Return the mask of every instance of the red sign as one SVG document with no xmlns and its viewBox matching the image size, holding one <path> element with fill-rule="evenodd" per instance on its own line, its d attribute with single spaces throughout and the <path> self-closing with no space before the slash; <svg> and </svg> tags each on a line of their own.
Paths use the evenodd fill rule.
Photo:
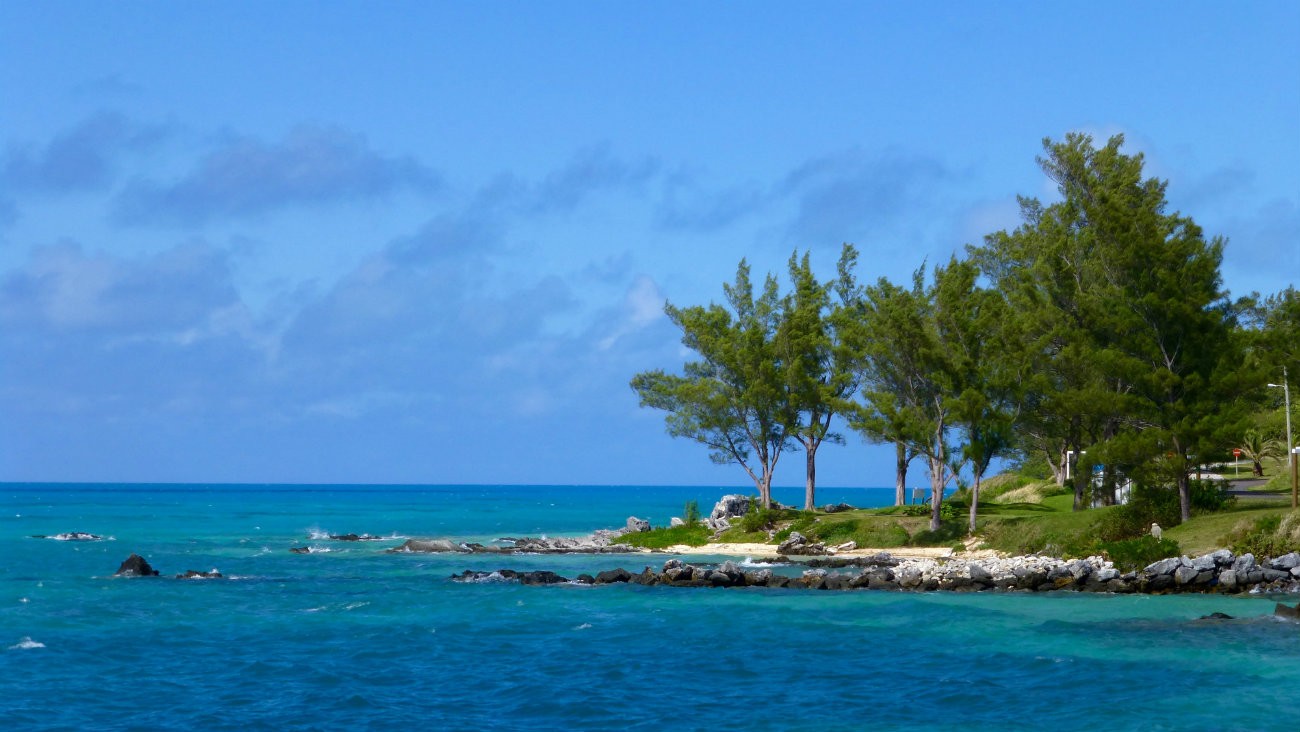
<svg viewBox="0 0 1300 732">
<path fill-rule="evenodd" d="M 1237 448 L 1235 448 L 1232 450 L 1234 457 L 1240 457 L 1241 453 L 1242 453 L 1241 449 Z"/>
</svg>

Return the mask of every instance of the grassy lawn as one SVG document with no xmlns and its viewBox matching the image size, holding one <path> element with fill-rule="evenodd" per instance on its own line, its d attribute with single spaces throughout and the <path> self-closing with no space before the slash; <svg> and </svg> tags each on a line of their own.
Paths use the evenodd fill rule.
<svg viewBox="0 0 1300 732">
<path fill-rule="evenodd" d="M 1253 500 L 1246 502 L 1238 502 L 1237 506 L 1216 513 L 1194 516 L 1189 522 L 1164 530 L 1164 536 L 1178 542 L 1186 555 L 1203 554 L 1225 546 L 1224 539 L 1233 529 L 1243 525 L 1249 525 L 1258 519 L 1268 516 L 1281 516 L 1289 511 L 1289 501 L 1279 500 Z"/>
</svg>

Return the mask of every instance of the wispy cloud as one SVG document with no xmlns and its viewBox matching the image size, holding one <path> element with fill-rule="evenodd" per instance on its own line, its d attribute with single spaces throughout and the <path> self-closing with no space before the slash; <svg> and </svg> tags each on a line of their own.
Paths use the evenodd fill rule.
<svg viewBox="0 0 1300 732">
<path fill-rule="evenodd" d="M 212 218 L 257 216 L 282 208 L 379 198 L 403 189 L 426 191 L 438 188 L 440 176 L 411 157 L 388 157 L 373 151 L 363 137 L 334 127 L 298 126 L 281 141 L 270 143 L 241 135 L 227 140 L 203 157 L 195 168 L 171 183 L 142 179 L 132 182 L 115 201 L 115 217 L 121 222 L 133 224 L 172 223 L 200 224 Z"/>
<path fill-rule="evenodd" d="M 27 191 L 65 193 L 106 189 L 114 182 L 117 160 L 123 152 L 143 149 L 159 141 L 165 134 L 161 127 L 138 125 L 113 112 L 100 112 L 57 134 L 45 144 L 12 143 L 0 163 L 0 178 L 10 189 Z"/>
</svg>

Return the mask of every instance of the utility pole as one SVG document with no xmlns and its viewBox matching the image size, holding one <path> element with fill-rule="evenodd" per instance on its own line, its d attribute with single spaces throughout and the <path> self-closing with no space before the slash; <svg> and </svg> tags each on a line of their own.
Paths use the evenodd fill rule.
<svg viewBox="0 0 1300 732">
<path fill-rule="evenodd" d="M 1289 395 L 1289 386 L 1287 368 L 1283 365 L 1283 372 L 1284 378 L 1281 384 L 1267 384 L 1274 388 L 1282 387 L 1284 391 L 1284 401 L 1286 417 L 1287 443 L 1286 450 L 1288 457 L 1291 476 L 1292 500 L 1292 509 L 1300 508 L 1300 473 L 1297 469 L 1297 464 L 1300 459 L 1300 452 L 1293 443 L 1291 424 L 1291 411 Z"/>
</svg>

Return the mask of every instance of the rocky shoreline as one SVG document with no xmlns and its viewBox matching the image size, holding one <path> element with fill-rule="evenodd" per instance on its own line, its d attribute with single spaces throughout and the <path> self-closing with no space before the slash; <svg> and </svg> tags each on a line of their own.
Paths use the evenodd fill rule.
<svg viewBox="0 0 1300 732">
<path fill-rule="evenodd" d="M 457 581 L 518 581 L 525 584 L 601 584 L 628 583 L 682 587 L 755 587 L 821 590 L 964 591 L 1073 591 L 1124 594 L 1217 593 L 1300 593 L 1300 552 L 1258 562 L 1252 554 L 1236 555 L 1225 549 L 1195 558 L 1181 557 L 1162 560 L 1135 572 L 1121 572 L 1101 556 L 1070 560 L 1037 556 L 994 558 L 898 559 L 887 553 L 852 559 L 817 559 L 797 563 L 787 559 L 789 566 L 806 566 L 801 575 L 791 576 L 767 569 L 745 570 L 730 560 L 719 565 L 686 563 L 679 559 L 669 559 L 658 572 L 649 567 L 637 573 L 620 568 L 569 579 L 548 571 L 521 571 L 506 569 L 489 572 L 468 570 L 451 578 Z"/>
</svg>

